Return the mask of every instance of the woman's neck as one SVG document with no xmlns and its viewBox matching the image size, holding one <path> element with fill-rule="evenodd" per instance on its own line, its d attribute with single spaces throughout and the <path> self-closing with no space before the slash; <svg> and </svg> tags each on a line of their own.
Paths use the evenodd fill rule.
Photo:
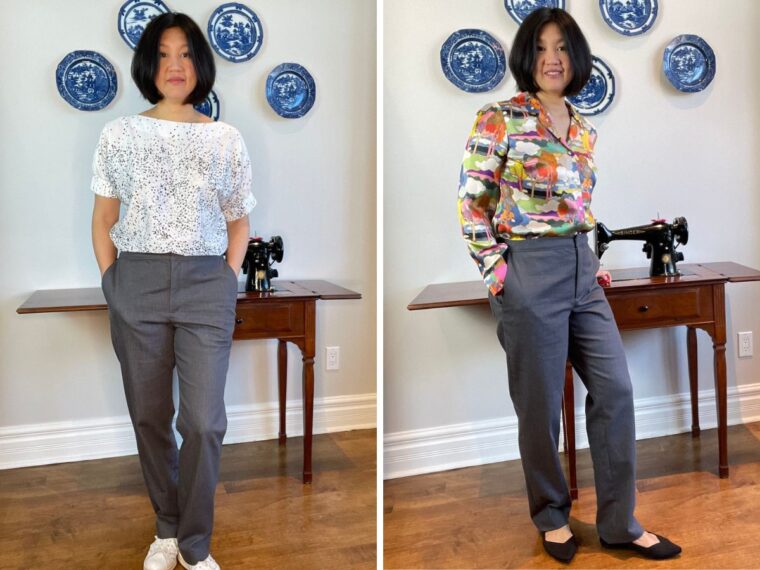
<svg viewBox="0 0 760 570">
<path fill-rule="evenodd" d="M 183 104 L 179 102 L 173 102 L 161 100 L 153 108 L 148 111 L 150 117 L 180 122 L 198 122 L 198 113 L 191 104 Z"/>
<path fill-rule="evenodd" d="M 566 105 L 564 97 L 560 94 L 552 93 L 548 93 L 541 91 L 536 94 L 536 96 L 544 107 L 548 109 L 550 112 L 555 111 L 560 111 L 566 109 Z"/>
</svg>

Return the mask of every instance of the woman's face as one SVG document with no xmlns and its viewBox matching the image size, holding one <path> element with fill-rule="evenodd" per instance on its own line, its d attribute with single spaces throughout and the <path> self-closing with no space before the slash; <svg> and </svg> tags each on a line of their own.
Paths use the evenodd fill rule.
<svg viewBox="0 0 760 570">
<path fill-rule="evenodd" d="M 563 36 L 557 23 L 550 22 L 543 27 L 539 34 L 534 71 L 534 80 L 540 92 L 553 95 L 562 96 L 563 92 L 573 77 L 573 71 Z"/>
<path fill-rule="evenodd" d="M 167 28 L 162 34 L 159 49 L 159 67 L 155 79 L 155 85 L 166 101 L 182 103 L 189 94 L 194 90 L 197 81 L 194 66 L 189 53 L 186 36 L 179 27 Z"/>
</svg>

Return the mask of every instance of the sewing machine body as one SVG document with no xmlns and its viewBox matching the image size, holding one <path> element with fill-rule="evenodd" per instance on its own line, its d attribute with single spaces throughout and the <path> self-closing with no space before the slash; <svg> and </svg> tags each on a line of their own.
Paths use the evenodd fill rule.
<svg viewBox="0 0 760 570">
<path fill-rule="evenodd" d="M 271 267 L 273 263 L 282 261 L 284 253 L 283 239 L 279 236 L 273 236 L 269 242 L 264 242 L 262 237 L 254 237 L 250 238 L 242 268 L 243 272 L 247 274 L 245 291 L 253 291 L 268 292 L 274 290 L 270 280 L 278 276 L 278 270 Z"/>
<path fill-rule="evenodd" d="M 671 225 L 664 220 L 654 220 L 652 224 L 614 230 L 609 230 L 603 223 L 597 223 L 595 230 L 596 240 L 596 254 L 600 259 L 609 246 L 610 242 L 617 240 L 644 240 L 643 250 L 651 260 L 650 269 L 650 276 L 656 276 L 679 275 L 676 264 L 684 259 L 683 253 L 675 250 L 678 245 L 685 245 L 688 240 L 688 225 L 685 217 L 677 217 Z"/>
</svg>

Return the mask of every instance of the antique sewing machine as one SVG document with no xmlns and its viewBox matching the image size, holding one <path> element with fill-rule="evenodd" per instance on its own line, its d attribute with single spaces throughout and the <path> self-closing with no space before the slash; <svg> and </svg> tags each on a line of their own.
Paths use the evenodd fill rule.
<svg viewBox="0 0 760 570">
<path fill-rule="evenodd" d="M 610 242 L 616 240 L 644 240 L 643 250 L 651 261 L 649 276 L 661 276 L 680 275 L 675 263 L 684 259 L 683 253 L 675 250 L 678 245 L 685 245 L 688 240 L 688 229 L 687 220 L 683 217 L 677 217 L 671 224 L 662 219 L 653 220 L 651 224 L 615 230 L 609 230 L 603 223 L 597 223 L 595 230 L 596 240 L 596 254 L 600 259 L 609 246 Z"/>
<path fill-rule="evenodd" d="M 242 268 L 243 272 L 247 274 L 245 290 L 250 291 L 268 292 L 274 290 L 271 284 L 271 279 L 278 276 L 278 271 L 272 268 L 273 263 L 282 261 L 284 253 L 283 239 L 279 236 L 273 236 L 269 242 L 264 242 L 262 237 L 250 237 Z"/>
</svg>

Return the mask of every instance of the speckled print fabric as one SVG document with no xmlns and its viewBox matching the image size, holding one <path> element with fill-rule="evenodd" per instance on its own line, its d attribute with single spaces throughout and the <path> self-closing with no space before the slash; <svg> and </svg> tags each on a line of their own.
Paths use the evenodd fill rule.
<svg viewBox="0 0 760 570">
<path fill-rule="evenodd" d="M 207 123 L 183 123 L 135 115 L 112 120 L 103 128 L 93 161 L 92 191 L 101 196 L 120 199 L 123 209 L 121 219 L 111 228 L 110 237 L 119 251 L 189 255 L 221 255 L 227 248 L 226 222 L 243 217 L 255 206 L 255 200 L 251 192 L 251 163 L 242 137 L 237 129 L 223 122 Z"/>
</svg>

